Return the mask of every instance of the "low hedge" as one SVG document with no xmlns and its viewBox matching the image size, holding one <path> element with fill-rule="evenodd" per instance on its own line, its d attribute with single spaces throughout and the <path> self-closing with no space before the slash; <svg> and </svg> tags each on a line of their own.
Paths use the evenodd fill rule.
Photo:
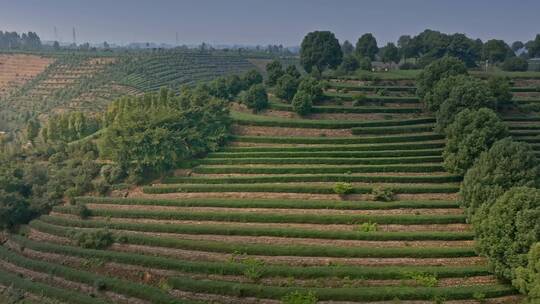
<svg viewBox="0 0 540 304">
<path fill-rule="evenodd" d="M 419 103 L 420 101 L 418 97 L 414 96 L 399 97 L 397 96 L 386 96 L 370 95 L 372 96 L 367 96 L 361 101 L 370 102 L 393 103 Z M 324 97 L 328 100 L 336 99 L 346 101 L 352 101 L 362 94 L 353 94 L 341 93 L 325 92 Z"/>
<path fill-rule="evenodd" d="M 332 129 L 346 129 L 356 127 L 379 127 L 398 126 L 419 124 L 434 123 L 436 119 L 432 118 L 421 118 L 397 120 L 396 119 L 368 121 L 349 121 L 327 120 L 295 119 L 290 119 L 275 117 L 257 115 L 231 111 L 231 115 L 233 120 L 236 124 L 243 125 L 257 126 L 278 127 L 305 128 Z"/>
<path fill-rule="evenodd" d="M 347 247 L 312 245 L 290 245 L 268 244 L 223 242 L 218 241 L 192 240 L 171 237 L 151 236 L 142 234 L 128 233 L 113 233 L 118 239 L 122 239 L 122 243 L 156 247 L 169 248 L 207 252 L 227 253 L 231 254 L 240 252 L 249 255 L 274 256 L 328 257 L 369 258 L 398 258 L 402 257 L 421 258 L 439 258 L 466 257 L 477 256 L 473 247 L 392 247 L 384 248 L 362 247 Z M 70 233 L 62 226 L 51 225 L 38 220 L 30 223 L 31 227 L 39 231 L 63 237 L 71 237 Z M 86 228 L 76 228 L 76 230 L 90 230 Z"/>
<path fill-rule="evenodd" d="M 360 144 L 337 145 L 335 144 L 327 145 L 305 146 L 263 146 L 227 147 L 223 149 L 223 152 L 228 153 L 240 153 L 255 152 L 259 153 L 266 152 L 312 152 L 341 151 L 339 152 L 348 151 L 372 153 L 377 153 L 382 151 L 403 150 L 410 150 L 439 149 L 444 147 L 444 142 L 440 141 L 435 142 L 426 141 L 428 142 L 416 143 L 410 143 L 402 142 L 404 143 Z M 376 154 L 368 154 L 372 156 Z"/>
<path fill-rule="evenodd" d="M 334 82 L 330 81 L 328 85 L 332 88 L 342 88 L 351 90 L 356 91 L 371 92 L 383 89 L 387 91 L 399 92 L 403 92 L 416 93 L 416 86 L 405 86 L 391 85 L 387 86 L 361 85 L 354 84 L 343 82 Z"/>
<path fill-rule="evenodd" d="M 374 158 L 339 157 L 332 156 L 330 157 L 313 157 L 301 158 L 303 157 L 285 158 L 278 157 L 266 158 L 259 157 L 251 158 L 209 158 L 199 162 L 202 165 L 232 165 L 255 164 L 300 164 L 313 165 L 317 164 L 322 165 L 375 165 L 398 164 L 431 163 L 442 163 L 443 159 L 441 155 L 436 156 L 406 157 Z M 343 155 L 347 155 L 347 153 L 342 153 Z"/>
<path fill-rule="evenodd" d="M 277 149 L 272 151 L 250 152 L 216 152 L 209 154 L 206 158 L 199 160 L 199 163 L 212 162 L 215 157 L 222 160 L 229 159 L 233 159 L 237 161 L 243 158 L 249 158 L 253 159 L 258 158 L 330 158 L 372 158 L 395 157 L 441 156 L 443 149 L 430 149 L 408 150 L 391 150 L 369 151 L 344 151 L 338 147 L 333 146 L 334 150 L 324 151 L 293 151 L 280 151 Z"/>
<path fill-rule="evenodd" d="M 277 143 L 292 144 L 356 144 L 379 143 L 400 143 L 398 142 L 408 143 L 416 141 L 424 141 L 443 140 L 445 136 L 434 133 L 432 134 L 405 135 L 391 136 L 367 137 L 282 137 L 260 136 L 232 136 L 231 140 L 240 142 L 263 143 L 272 143 L 279 144 Z"/>
<path fill-rule="evenodd" d="M 351 129 L 353 135 L 374 134 L 399 134 L 414 133 L 429 132 L 433 132 L 434 124 L 420 124 L 418 125 L 399 126 L 385 127 L 356 127 Z"/>
<path fill-rule="evenodd" d="M 422 224 L 444 224 L 465 223 L 465 215 L 458 214 L 442 215 L 369 215 L 347 214 L 334 215 L 322 214 L 293 214 L 267 213 L 261 214 L 249 212 L 216 212 L 172 211 L 148 210 L 126 210 L 104 209 L 90 209 L 91 216 L 99 216 L 115 218 L 125 218 L 167 220 L 191 220 L 250 223 L 248 222 L 261 223 L 289 223 L 312 224 L 341 224 L 350 225 L 368 222 L 383 224 L 415 225 Z M 57 206 L 52 209 L 56 212 L 67 214 L 77 214 L 76 208 L 65 206 Z"/>
<path fill-rule="evenodd" d="M 360 173 L 403 172 L 445 172 L 443 165 L 439 163 L 416 163 L 418 164 L 372 165 L 362 165 L 334 166 L 330 165 L 322 166 L 303 166 L 299 167 L 287 166 L 262 166 L 258 167 L 244 166 L 209 166 L 203 165 L 193 168 L 193 172 L 204 174 L 228 174 L 232 173 L 247 174 L 319 174 Z"/>
<path fill-rule="evenodd" d="M 283 184 L 264 184 L 259 184 L 190 184 L 150 186 L 146 186 L 142 188 L 144 193 L 151 194 L 186 192 L 261 192 L 284 193 L 301 193 L 324 194 L 335 194 L 332 186 L 328 185 Z M 408 194 L 431 193 L 457 193 L 460 187 L 456 185 L 423 185 L 421 186 L 392 186 L 392 190 L 396 193 Z M 353 187 L 351 194 L 364 194 L 372 192 L 373 187 Z"/>
<path fill-rule="evenodd" d="M 317 185 L 295 184 L 264 184 L 259 184 L 190 184 L 150 186 L 146 186 L 142 188 L 144 193 L 151 194 L 173 193 L 182 192 L 260 192 L 283 193 L 301 193 L 324 194 L 335 194 L 332 185 Z M 446 185 L 401 186 L 392 186 L 392 190 L 396 193 L 408 194 L 431 193 L 457 193 L 460 187 L 456 185 Z M 351 194 L 364 194 L 372 192 L 373 187 L 353 187 Z"/>
<path fill-rule="evenodd" d="M 7 287 L 11 286 L 17 289 L 27 292 L 36 296 L 42 296 L 63 302 L 73 304 L 101 304 L 112 303 L 102 299 L 93 297 L 87 294 L 81 293 L 71 290 L 64 289 L 27 279 L 18 275 L 0 270 L 0 284 Z"/>
<path fill-rule="evenodd" d="M 510 135 L 516 137 L 535 137 L 540 135 L 540 130 L 536 129 L 520 130 L 512 130 L 511 128 L 510 133 Z"/>
<path fill-rule="evenodd" d="M 505 285 L 484 285 L 449 287 L 427 287 L 381 286 L 338 288 L 304 287 L 285 287 L 271 286 L 248 283 L 244 283 L 210 280 L 196 280 L 185 277 L 174 277 L 169 279 L 169 283 L 173 288 L 185 291 L 196 292 L 242 297 L 251 297 L 273 299 L 279 299 L 293 292 L 299 292 L 304 293 L 313 292 L 319 301 L 391 301 L 396 299 L 403 300 L 433 300 L 439 297 L 448 300 L 474 299 L 477 294 L 482 294 L 489 298 L 494 297 L 498 297 L 517 293 L 514 289 Z"/>
<path fill-rule="evenodd" d="M 530 86 L 528 87 L 511 87 L 511 92 L 540 92 L 540 86 Z"/>
<path fill-rule="evenodd" d="M 387 202 L 362 201 L 304 200 L 295 200 L 289 199 L 283 200 L 261 199 L 247 200 L 249 199 L 162 199 L 140 198 L 89 197 L 77 197 L 74 201 L 84 204 L 106 204 L 129 205 L 167 206 L 186 207 L 215 207 L 238 208 L 268 208 L 291 209 L 327 209 L 350 210 L 382 210 L 412 208 L 416 209 L 431 208 L 458 208 L 459 204 L 455 201 L 433 200 L 420 201 L 410 200 L 409 201 L 403 200 Z"/>
<path fill-rule="evenodd" d="M 409 273 L 422 273 L 435 275 L 439 278 L 460 277 L 469 277 L 485 275 L 489 275 L 490 271 L 484 266 L 388 266 L 382 267 L 376 266 L 310 266 L 274 265 L 264 265 L 261 271 L 261 277 L 289 277 L 310 279 L 317 278 L 329 278 L 333 277 L 359 279 L 397 279 L 408 278 Z M 181 259 L 131 253 L 89 249 L 84 249 L 77 247 L 49 243 L 32 241 L 23 237 L 14 235 L 10 237 L 11 240 L 26 248 L 42 252 L 53 253 L 84 258 L 97 258 L 106 261 L 153 268 L 180 271 L 190 273 L 228 275 L 242 275 L 248 266 L 242 263 L 232 262 L 189 261 Z"/>
<path fill-rule="evenodd" d="M 509 116 L 504 116 L 503 119 L 504 121 L 508 121 L 513 122 L 511 121 L 518 122 L 524 122 L 528 121 L 535 122 L 540 121 L 540 116 L 524 116 L 513 115 Z"/>
<path fill-rule="evenodd" d="M 313 106 L 311 112 L 314 113 L 374 113 L 421 113 L 423 108 L 413 107 L 408 108 L 402 107 L 379 107 L 369 106 L 371 107 L 364 106 L 360 107 L 330 106 Z M 270 109 L 284 111 L 294 111 L 292 105 L 280 103 L 272 102 L 268 105 Z"/>
<path fill-rule="evenodd" d="M 433 176 L 425 175 L 405 176 L 401 175 L 395 176 L 385 176 L 377 175 L 369 176 L 347 175 L 305 175 L 283 175 L 261 176 L 254 176 L 208 177 L 168 177 L 161 180 L 165 184 L 178 184 L 182 183 L 195 184 L 244 184 L 267 183 L 281 183 L 304 182 L 353 182 L 376 183 L 448 183 L 461 181 L 463 177 L 456 175 L 447 175 Z"/>
<path fill-rule="evenodd" d="M 424 232 L 371 232 L 328 230 L 319 230 L 291 228 L 254 227 L 195 224 L 169 224 L 139 223 L 117 222 L 93 220 L 80 220 L 54 216 L 43 216 L 39 219 L 46 223 L 61 226 L 87 228 L 106 228 L 110 229 L 162 233 L 170 233 L 200 235 L 221 235 L 244 236 L 263 236 L 297 238 L 331 239 L 348 240 L 364 240 L 379 241 L 406 240 L 410 241 L 415 240 L 473 240 L 473 232 L 435 232 L 428 231 Z"/>
<path fill-rule="evenodd" d="M 0 247 L 0 258 L 3 260 L 21 267 L 35 271 L 64 278 L 64 279 L 81 283 L 92 286 L 96 281 L 100 281 L 104 283 L 107 290 L 132 297 L 149 301 L 156 304 L 181 303 L 197 303 L 192 301 L 179 300 L 171 296 L 157 288 L 146 285 L 138 284 L 128 281 L 99 275 L 89 272 L 43 261 L 29 259 L 9 251 L 5 247 Z M 71 303 L 78 303 L 76 302 L 68 302 Z"/>
</svg>

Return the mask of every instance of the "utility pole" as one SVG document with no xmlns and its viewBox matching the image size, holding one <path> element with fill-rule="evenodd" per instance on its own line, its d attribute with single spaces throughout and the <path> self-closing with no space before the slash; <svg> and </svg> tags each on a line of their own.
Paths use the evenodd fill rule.
<svg viewBox="0 0 540 304">
<path fill-rule="evenodd" d="M 56 26 L 54 26 L 54 37 L 55 41 L 56 41 L 60 40 L 58 38 L 58 34 Z"/>
</svg>

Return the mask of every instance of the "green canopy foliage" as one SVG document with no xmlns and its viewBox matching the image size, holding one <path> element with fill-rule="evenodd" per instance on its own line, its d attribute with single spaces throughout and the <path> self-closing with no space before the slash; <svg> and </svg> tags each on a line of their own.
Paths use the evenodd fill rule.
<svg viewBox="0 0 540 304">
<path fill-rule="evenodd" d="M 300 59 L 301 64 L 309 74 L 315 66 L 319 71 L 323 71 L 327 68 L 336 68 L 341 63 L 343 55 L 339 41 L 331 31 L 315 31 L 307 34 L 304 38 L 301 44 Z"/>
<path fill-rule="evenodd" d="M 460 191 L 461 201 L 462 205 L 468 209 L 467 211 L 469 215 L 474 214 L 479 207 L 483 204 L 491 205 L 496 199 L 506 191 L 513 187 L 523 186 L 530 187 L 540 187 L 540 166 L 530 145 L 526 143 L 514 141 L 508 137 L 494 143 L 488 151 L 482 152 L 477 160 L 471 168 L 466 173 Z"/>
<path fill-rule="evenodd" d="M 447 138 L 446 146 L 443 152 L 444 162 L 445 168 L 452 173 L 463 175 L 472 165 L 481 152 L 488 150 L 494 142 L 507 136 L 508 134 L 508 129 L 503 121 L 497 115 L 494 111 L 486 108 L 482 108 L 477 110 L 466 109 L 460 112 L 456 117 L 453 123 L 448 126 L 445 131 Z"/>
<path fill-rule="evenodd" d="M 482 205 L 473 219 L 473 224 L 477 237 L 478 247 L 481 253 L 487 256 L 490 263 L 497 275 L 508 280 L 516 279 L 516 268 L 527 266 L 527 254 L 532 245 L 540 240 L 540 189 L 524 187 L 516 187 L 510 189 L 496 200 L 493 204 L 486 204 Z"/>
<path fill-rule="evenodd" d="M 225 142 L 230 124 L 228 110 L 223 100 L 212 97 L 202 89 L 195 89 L 183 88 L 179 97 L 169 94 L 168 89 L 162 89 L 161 94 L 147 94 L 143 97 L 125 97 L 112 103 L 105 114 L 106 129 L 99 141 L 100 152 L 103 157 L 108 157 L 119 164 L 124 168 L 131 168 L 140 172 L 152 172 L 161 173 L 187 159 L 215 150 Z"/>
</svg>

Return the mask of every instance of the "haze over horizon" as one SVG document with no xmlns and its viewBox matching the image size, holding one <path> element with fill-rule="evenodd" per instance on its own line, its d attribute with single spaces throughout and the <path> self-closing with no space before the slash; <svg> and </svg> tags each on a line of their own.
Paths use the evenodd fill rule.
<svg viewBox="0 0 540 304">
<path fill-rule="evenodd" d="M 354 43 L 361 34 L 368 32 L 374 33 L 380 46 L 395 41 L 403 34 L 415 35 L 427 28 L 448 33 L 461 32 L 472 38 L 491 39 L 502 39 L 509 43 L 518 40 L 525 42 L 534 38 L 539 28 L 537 13 L 540 9 L 540 1 L 527 0 L 516 2 L 482 0 L 478 1 L 455 0 L 451 2 L 420 0 L 401 1 L 381 0 L 375 3 L 363 1 L 343 0 L 338 1 L 306 0 L 289 1 L 235 0 L 228 1 L 192 0 L 156 0 L 152 2 L 137 3 L 126 0 L 107 1 L 55 0 L 48 1 L 28 0 L 7 1 L 1 0 L 2 8 L 0 12 L 0 30 L 21 32 L 34 31 L 44 40 L 56 40 L 53 27 L 57 28 L 59 41 L 72 43 L 72 27 L 76 29 L 78 43 L 86 42 L 99 43 L 106 41 L 110 43 L 125 44 L 132 42 L 176 43 L 176 32 L 178 32 L 179 44 L 198 44 L 205 42 L 212 44 L 230 44 L 255 45 L 282 44 L 286 46 L 298 46 L 304 35 L 312 30 L 331 30 L 341 42 L 346 39 Z"/>
</svg>

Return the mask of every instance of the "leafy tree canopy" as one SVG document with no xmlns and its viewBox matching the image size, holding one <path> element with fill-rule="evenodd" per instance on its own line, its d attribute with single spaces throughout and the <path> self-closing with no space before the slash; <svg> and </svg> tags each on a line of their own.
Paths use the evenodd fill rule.
<svg viewBox="0 0 540 304">
<path fill-rule="evenodd" d="M 527 267 L 527 254 L 534 243 L 540 241 L 540 189 L 524 187 L 516 187 L 510 189 L 496 200 L 492 205 L 486 204 L 482 205 L 473 219 L 473 224 L 477 237 L 478 246 L 481 253 L 487 256 L 490 263 L 497 275 L 508 280 L 516 279 L 516 269 L 520 267 Z"/>
<path fill-rule="evenodd" d="M 488 151 L 482 152 L 479 158 L 467 172 L 464 177 L 460 192 L 462 205 L 468 208 L 468 214 L 472 216 L 482 204 L 492 204 L 495 199 L 511 188 L 519 186 L 536 187 L 540 187 L 540 168 L 533 150 L 529 144 L 522 142 L 516 142 L 508 137 L 494 143 Z"/>
<path fill-rule="evenodd" d="M 443 154 L 445 168 L 450 172 L 462 175 L 472 166 L 476 158 L 484 151 L 488 150 L 494 142 L 507 136 L 508 130 L 505 124 L 497 115 L 494 111 L 486 108 L 482 108 L 478 110 L 466 109 L 460 112 L 456 117 L 453 123 L 446 128 L 447 142 Z"/>
<path fill-rule="evenodd" d="M 333 33 L 329 31 L 315 31 L 307 34 L 304 38 L 301 44 L 300 57 L 300 61 L 305 70 L 309 73 L 315 67 L 317 67 L 319 71 L 323 71 L 327 68 L 336 68 L 341 62 L 343 54 L 339 42 Z"/>
<path fill-rule="evenodd" d="M 366 33 L 359 38 L 356 44 L 356 55 L 360 58 L 368 57 L 372 60 L 375 60 L 375 55 L 378 53 L 379 49 L 377 45 L 377 42 L 374 36 L 370 33 Z"/>
</svg>

